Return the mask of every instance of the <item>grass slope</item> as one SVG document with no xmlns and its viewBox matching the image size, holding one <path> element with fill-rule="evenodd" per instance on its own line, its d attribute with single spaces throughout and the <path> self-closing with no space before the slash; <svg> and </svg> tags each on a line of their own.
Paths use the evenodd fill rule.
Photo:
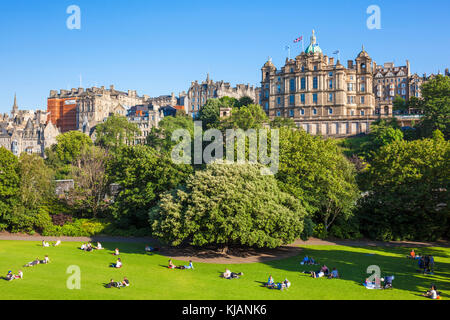
<svg viewBox="0 0 450 320">
<path fill-rule="evenodd" d="M 24 273 L 24 280 L 9 281 L 0 280 L 0 299 L 32 299 L 55 300 L 78 299 L 110 300 L 119 299 L 205 300 L 214 299 L 223 300 L 284 299 L 308 300 L 337 299 L 387 299 L 391 300 L 416 299 L 426 299 L 420 296 L 433 282 L 442 293 L 443 299 L 447 299 L 450 292 L 450 248 L 429 248 L 417 250 L 421 253 L 435 255 L 436 267 L 436 275 L 423 275 L 417 272 L 417 262 L 405 258 L 409 248 L 356 248 L 340 246 L 305 246 L 302 256 L 272 262 L 236 265 L 229 265 L 230 269 L 235 272 L 244 272 L 244 276 L 238 280 L 226 280 L 219 277 L 227 265 L 194 263 L 195 270 L 170 270 L 166 268 L 168 258 L 157 254 L 149 256 L 143 252 L 144 244 L 103 243 L 105 250 L 87 253 L 78 249 L 80 243 L 64 243 L 59 247 L 42 248 L 38 242 L 13 241 L 0 241 L 0 276 L 4 276 L 9 269 L 16 273 L 21 268 Z M 339 280 L 313 279 L 300 272 L 310 269 L 315 270 L 317 266 L 301 266 L 300 261 L 304 255 L 311 256 L 330 267 L 337 267 L 344 278 Z M 360 284 L 369 276 L 365 270 L 371 265 L 379 265 L 383 276 L 395 274 L 394 290 L 367 290 Z M 78 265 L 81 269 L 81 290 L 70 290 L 65 287 L 69 275 L 65 272 L 70 265 Z M 293 286 L 287 291 L 270 290 L 261 286 L 271 273 L 277 283 L 287 277 Z M 131 283 L 131 287 L 118 289 L 107 289 L 102 286 L 111 279 L 122 280 L 126 275 Z M 42 260 L 47 253 L 52 263 L 28 268 L 21 267 L 38 256 Z M 109 268 L 109 264 L 117 260 L 112 254 L 115 247 L 120 248 L 121 256 L 124 265 L 122 269 Z M 173 261 L 177 264 L 184 265 L 188 262 Z"/>
</svg>

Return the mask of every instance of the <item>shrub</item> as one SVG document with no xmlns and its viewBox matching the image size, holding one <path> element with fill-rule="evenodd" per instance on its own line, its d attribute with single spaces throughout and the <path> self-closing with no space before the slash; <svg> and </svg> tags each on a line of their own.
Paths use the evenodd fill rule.
<svg viewBox="0 0 450 320">
<path fill-rule="evenodd" d="M 53 225 L 60 226 L 62 227 L 63 226 L 67 223 L 72 223 L 72 216 L 59 213 L 61 214 L 56 214 L 51 216 L 51 220 L 52 218 Z"/>
</svg>

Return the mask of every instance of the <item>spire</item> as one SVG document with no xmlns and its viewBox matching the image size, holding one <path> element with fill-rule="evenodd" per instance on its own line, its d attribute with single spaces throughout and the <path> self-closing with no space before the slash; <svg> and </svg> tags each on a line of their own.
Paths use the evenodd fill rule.
<svg viewBox="0 0 450 320">
<path fill-rule="evenodd" d="M 17 100 L 16 95 L 16 94 L 15 92 L 14 99 L 14 104 L 12 108 L 12 113 L 13 115 L 17 114 L 18 110 Z"/>
<path fill-rule="evenodd" d="M 207 73 L 207 78 L 206 80 L 209 84 L 210 78 L 209 73 Z"/>
<path fill-rule="evenodd" d="M 362 46 L 362 52 L 366 51 L 365 50 L 364 43 Z"/>
<path fill-rule="evenodd" d="M 311 40 L 311 44 L 314 45 L 316 44 L 316 40 L 315 31 L 313 28 L 312 33 Z"/>
</svg>

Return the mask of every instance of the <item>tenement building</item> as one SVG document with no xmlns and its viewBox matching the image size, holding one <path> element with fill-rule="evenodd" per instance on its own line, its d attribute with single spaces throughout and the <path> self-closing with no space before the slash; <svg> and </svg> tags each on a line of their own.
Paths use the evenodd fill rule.
<svg viewBox="0 0 450 320">
<path fill-rule="evenodd" d="M 215 82 L 211 80 L 208 73 L 206 80 L 200 83 L 198 81 L 192 82 L 187 94 L 184 98 L 184 104 L 186 113 L 194 117 L 195 118 L 201 109 L 209 99 L 216 98 L 221 98 L 226 96 L 238 99 L 247 96 L 254 100 L 256 103 L 259 99 L 256 89 L 248 84 L 237 84 L 236 87 L 232 87 L 228 82 L 221 81 Z"/>
<path fill-rule="evenodd" d="M 127 118 L 129 122 L 134 124 L 138 127 L 140 131 L 140 135 L 134 137 L 134 141 L 127 141 L 127 144 L 131 145 L 144 144 L 146 143 L 147 137 L 153 127 L 158 127 L 159 122 L 164 118 L 164 114 L 163 110 L 160 110 L 160 107 L 156 105 L 139 105 L 130 108 L 127 113 Z"/>
<path fill-rule="evenodd" d="M 376 67 L 370 56 L 363 48 L 354 61 L 348 61 L 346 67 L 333 58 L 325 56 L 317 43 L 316 37 L 313 30 L 310 46 L 294 59 L 286 59 L 285 66 L 278 70 L 269 58 L 262 70 L 261 104 L 271 119 L 278 117 L 285 117 L 292 118 L 298 127 L 314 135 L 319 134 L 325 136 L 347 136 L 367 132 L 370 124 L 377 119 L 375 96 L 373 92 L 373 71 Z"/>
<path fill-rule="evenodd" d="M 102 122 L 112 114 L 126 115 L 126 110 L 130 107 L 145 103 L 149 98 L 148 96 L 139 97 L 136 91 L 132 90 L 125 92 L 117 90 L 111 85 L 109 90 L 104 87 L 99 88 L 95 87 L 86 89 L 81 88 L 69 90 L 61 90 L 59 92 L 52 90 L 48 99 L 48 111 L 50 114 L 50 121 L 60 129 L 62 133 L 73 130 L 78 130 L 91 135 L 96 125 Z"/>
<path fill-rule="evenodd" d="M 24 152 L 31 154 L 35 153 L 44 156 L 44 149 L 56 143 L 56 138 L 60 132 L 52 123 L 48 121 L 48 113 L 40 110 L 35 111 L 23 110 L 19 110 L 15 96 L 11 115 L 6 114 L 0 115 L 0 146 L 5 148 L 17 156 Z"/>
</svg>

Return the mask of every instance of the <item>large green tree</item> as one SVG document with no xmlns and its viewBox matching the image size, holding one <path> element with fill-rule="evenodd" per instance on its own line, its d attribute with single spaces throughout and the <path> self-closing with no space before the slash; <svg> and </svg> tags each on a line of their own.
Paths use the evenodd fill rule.
<svg viewBox="0 0 450 320">
<path fill-rule="evenodd" d="M 19 203 L 20 180 L 18 165 L 18 159 L 8 150 L 0 146 L 0 229 L 6 229 L 8 222 L 11 218 L 13 212 L 13 208 Z"/>
<path fill-rule="evenodd" d="M 272 176 L 261 175 L 259 165 L 239 164 L 209 164 L 205 170 L 198 171 L 188 179 L 186 186 L 164 194 L 158 205 L 150 210 L 150 222 L 154 236 L 174 246 L 186 243 L 197 246 L 215 245 L 219 246 L 240 245 L 275 248 L 283 244 L 291 243 L 302 235 L 305 211 L 298 200 L 286 193 L 280 191 L 276 179 Z"/>
<path fill-rule="evenodd" d="M 100 146 L 109 150 L 114 151 L 121 146 L 125 145 L 127 142 L 133 143 L 136 136 L 140 135 L 140 130 L 136 124 L 129 122 L 127 118 L 123 116 L 117 115 L 113 115 L 108 117 L 106 121 L 96 126 L 95 132 L 96 134 L 96 145 Z"/>
<path fill-rule="evenodd" d="M 244 130 L 253 129 L 261 129 L 264 124 L 268 122 L 268 118 L 266 114 L 260 105 L 252 104 L 251 105 L 240 107 L 242 108 L 234 108 L 230 117 L 222 121 L 222 129 L 240 129 Z"/>
<path fill-rule="evenodd" d="M 133 225 L 140 228 L 144 227 L 148 227 L 148 211 L 159 199 L 159 195 L 164 192 L 172 189 L 183 183 L 192 170 L 191 166 L 174 164 L 168 156 L 162 155 L 155 150 L 147 146 L 125 146 L 118 149 L 108 166 L 108 175 L 111 183 L 118 183 L 120 186 L 120 190 L 111 209 L 113 214 L 118 220 L 120 226 L 125 228 Z"/>
<path fill-rule="evenodd" d="M 381 148 L 377 153 L 364 174 L 363 185 L 367 195 L 361 199 L 359 217 L 362 231 L 369 237 L 384 240 L 437 240 L 449 231 L 449 221 L 450 159 L 450 143 L 444 140 L 442 135 L 435 134 L 435 138 L 411 141 L 396 141 Z"/>
<path fill-rule="evenodd" d="M 424 113 L 424 117 L 418 125 L 419 131 L 422 137 L 431 137 L 434 130 L 438 129 L 443 133 L 446 139 L 450 139 L 450 77 L 439 75 L 421 86 L 422 99 L 417 103 L 419 108 Z"/>
<path fill-rule="evenodd" d="M 53 147 L 45 149 L 46 157 L 45 163 L 56 172 L 55 179 L 66 179 L 70 178 L 71 172 L 71 165 L 76 158 L 81 154 L 84 149 L 93 145 L 93 143 L 90 137 L 83 133 L 78 131 L 70 131 L 60 135 L 56 139 L 57 143 L 52 146 Z"/>
<path fill-rule="evenodd" d="M 334 140 L 311 136 L 303 130 L 294 130 L 287 128 L 280 128 L 279 169 L 276 177 L 280 182 L 283 190 L 291 194 L 301 201 L 314 221 L 323 224 L 326 230 L 339 218 L 347 219 L 352 215 L 355 203 L 359 196 L 359 191 L 355 180 L 356 174 L 355 168 L 344 156 Z"/>
</svg>

